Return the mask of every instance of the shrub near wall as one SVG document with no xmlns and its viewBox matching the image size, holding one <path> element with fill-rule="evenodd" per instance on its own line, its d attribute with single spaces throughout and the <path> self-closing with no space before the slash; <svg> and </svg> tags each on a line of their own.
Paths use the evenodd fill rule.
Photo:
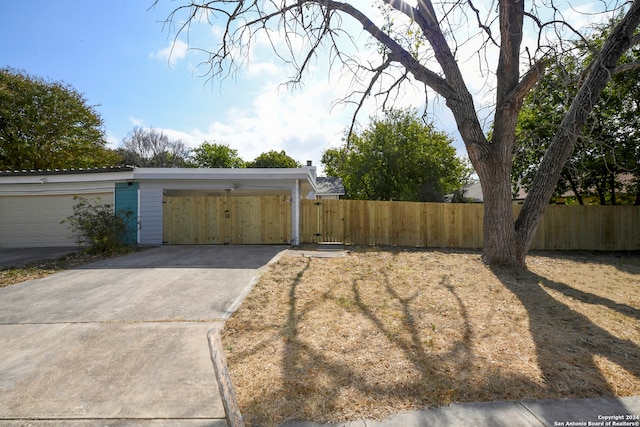
<svg viewBox="0 0 640 427">
<path fill-rule="evenodd" d="M 78 200 L 78 203 L 73 206 L 73 214 L 63 221 L 67 224 L 76 237 L 76 240 L 79 245 L 88 247 L 87 251 L 93 253 L 104 253 L 115 252 L 126 246 L 128 226 L 129 219 L 132 215 L 132 212 L 123 210 L 115 213 L 114 205 L 108 204 L 104 204 L 98 199 L 91 201 L 81 197 L 74 197 L 74 200 Z"/>
</svg>

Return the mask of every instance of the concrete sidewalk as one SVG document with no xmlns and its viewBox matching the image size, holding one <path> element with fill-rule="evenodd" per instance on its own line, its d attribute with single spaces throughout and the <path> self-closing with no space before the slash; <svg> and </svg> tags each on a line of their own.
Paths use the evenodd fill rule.
<svg viewBox="0 0 640 427">
<path fill-rule="evenodd" d="M 272 246 L 165 246 L 110 259 L 53 275 L 0 289 L 0 426 L 68 426 L 72 427 L 115 426 L 185 426 L 189 427 L 226 426 L 225 416 L 208 347 L 207 332 L 226 319 L 248 291 L 260 269 L 287 247 Z"/>
<path fill-rule="evenodd" d="M 320 424 L 295 421 L 284 424 L 283 427 L 403 427 L 456 427 L 461 426 L 506 427 L 613 426 L 640 426 L 640 396 L 615 399 L 586 399 L 511 401 L 480 403 L 469 403 L 457 404 L 442 408 L 397 414 L 383 421 L 361 420 L 335 424 Z"/>
</svg>

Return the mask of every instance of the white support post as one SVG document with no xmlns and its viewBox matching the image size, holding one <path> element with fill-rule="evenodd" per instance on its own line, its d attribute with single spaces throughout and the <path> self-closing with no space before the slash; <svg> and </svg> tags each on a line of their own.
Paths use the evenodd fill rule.
<svg viewBox="0 0 640 427">
<path fill-rule="evenodd" d="M 291 226 L 292 228 L 291 233 L 291 244 L 295 246 L 299 244 L 300 224 L 300 183 L 297 178 L 291 192 L 291 219 L 292 217 Z"/>
</svg>

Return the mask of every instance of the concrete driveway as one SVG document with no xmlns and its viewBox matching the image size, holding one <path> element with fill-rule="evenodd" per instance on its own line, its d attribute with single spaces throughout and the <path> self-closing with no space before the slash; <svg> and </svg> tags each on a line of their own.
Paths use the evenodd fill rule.
<svg viewBox="0 0 640 427">
<path fill-rule="evenodd" d="M 44 278 L 0 289 L 0 425 L 5 426 L 164 426 L 225 426 L 224 413 L 208 349 L 207 332 L 229 316 L 249 290 L 261 268 L 287 248 L 282 246 L 165 246 L 99 262 Z"/>
</svg>

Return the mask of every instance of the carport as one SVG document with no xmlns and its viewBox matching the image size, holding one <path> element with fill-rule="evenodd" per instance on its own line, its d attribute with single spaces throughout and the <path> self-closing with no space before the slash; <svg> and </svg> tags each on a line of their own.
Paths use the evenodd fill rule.
<svg viewBox="0 0 640 427">
<path fill-rule="evenodd" d="M 299 244 L 299 224 L 300 200 L 304 197 L 314 198 L 315 184 L 315 167 L 308 166 L 302 168 L 278 169 L 136 169 L 133 175 L 140 187 L 140 233 L 139 240 L 142 244 Z"/>
</svg>

